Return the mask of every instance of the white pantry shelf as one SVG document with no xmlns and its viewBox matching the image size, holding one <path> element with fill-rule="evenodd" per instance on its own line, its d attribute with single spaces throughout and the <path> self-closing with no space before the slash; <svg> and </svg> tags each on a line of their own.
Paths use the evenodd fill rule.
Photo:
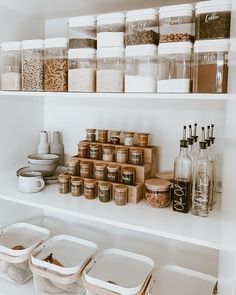
<svg viewBox="0 0 236 295">
<path fill-rule="evenodd" d="M 2 279 L 0 279 L 0 295 L 11 295 L 15 294 L 20 295 L 34 295 L 38 294 L 34 291 L 33 281 L 32 279 L 28 282 L 25 284 L 21 285 L 17 285 L 9 282 Z"/>
<path fill-rule="evenodd" d="M 110 225 L 158 236 L 181 241 L 218 250 L 220 247 L 220 210 L 217 208 L 211 212 L 208 218 L 197 217 L 190 214 L 184 214 L 173 212 L 172 208 L 162 209 L 149 208 L 143 201 L 137 204 L 129 204 L 123 207 L 115 206 L 113 202 L 107 203 L 102 203 L 98 200 L 87 200 L 83 197 L 76 198 L 69 195 L 64 195 L 58 194 L 58 185 L 48 185 L 42 192 L 35 194 L 25 194 L 18 192 L 16 188 L 17 184 L 17 177 L 12 174 L 5 174 L 1 176 L 2 182 L 0 189 L 0 198 L 5 200 L 38 208 L 61 214 Z"/>
</svg>

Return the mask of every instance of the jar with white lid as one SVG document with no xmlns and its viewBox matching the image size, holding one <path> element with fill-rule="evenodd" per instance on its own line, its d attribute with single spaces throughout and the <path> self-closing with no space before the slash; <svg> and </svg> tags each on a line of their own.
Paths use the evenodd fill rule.
<svg viewBox="0 0 236 295">
<path fill-rule="evenodd" d="M 124 92 L 124 47 L 114 47 L 112 48 L 99 48 L 97 51 L 97 86 L 97 92 L 111 92 L 119 93 Z"/>
<path fill-rule="evenodd" d="M 192 47 L 192 43 L 188 41 L 189 42 L 173 43 L 163 43 L 159 45 L 158 54 L 158 71 L 157 92 L 162 93 L 168 93 L 172 92 L 177 93 L 187 93 L 191 92 L 191 67 Z"/>
<path fill-rule="evenodd" d="M 36 40 L 26 40 L 22 41 L 22 90 L 27 91 L 43 91 L 44 89 L 44 40 L 38 39 L 34 39 Z"/>
<path fill-rule="evenodd" d="M 73 17 L 69 18 L 69 48 L 91 48 L 96 49 L 97 47 L 96 24 L 96 17 L 92 15 L 90 16 L 85 16 Z"/>
<path fill-rule="evenodd" d="M 196 41 L 194 47 L 194 55 L 193 78 L 193 93 L 227 93 L 228 71 L 228 57 L 229 43 L 229 39 L 222 39 L 220 40 L 208 40 Z"/>
<path fill-rule="evenodd" d="M 45 47 L 44 70 L 44 79 L 45 91 L 59 92 L 68 91 L 68 43 L 67 38 L 50 38 L 45 40 Z"/>
<path fill-rule="evenodd" d="M 68 92 L 96 92 L 96 50 L 92 48 L 85 48 L 87 49 L 81 48 L 83 49 L 69 49 L 68 54 L 69 61 L 68 72 Z"/>
<path fill-rule="evenodd" d="M 17 91 L 21 90 L 21 70 L 22 65 L 21 58 L 21 42 L 5 42 L 1 44 L 1 89 L 4 90 L 13 90 Z"/>
<path fill-rule="evenodd" d="M 121 13 L 117 13 L 103 14 L 98 16 L 97 21 L 97 48 L 112 47 L 124 47 L 125 27 L 125 14 L 120 12 Z"/>
<path fill-rule="evenodd" d="M 210 1 L 198 2 L 196 5 L 195 15 L 196 35 L 196 40 L 217 39 L 223 39 L 230 38 L 230 33 L 231 11 L 231 0 L 214 0 Z"/>
<path fill-rule="evenodd" d="M 157 46 L 153 45 L 137 45 L 135 46 L 127 46 L 125 55 L 126 57 L 126 61 L 125 84 L 125 92 L 148 92 L 146 93 L 156 92 L 157 68 Z"/>
<path fill-rule="evenodd" d="M 192 4 L 183 4 L 179 5 L 174 5 L 161 7 L 159 11 L 160 36 L 160 43 L 173 42 L 180 42 L 193 41 L 194 31 L 193 33 L 194 15 L 194 9 Z"/>
<path fill-rule="evenodd" d="M 138 10 L 128 11 L 126 15 L 126 46 L 135 45 L 145 45 L 149 44 L 158 45 L 159 41 L 159 37 L 158 16 L 158 11 L 154 7 L 149 9 L 144 9 Z"/>
</svg>

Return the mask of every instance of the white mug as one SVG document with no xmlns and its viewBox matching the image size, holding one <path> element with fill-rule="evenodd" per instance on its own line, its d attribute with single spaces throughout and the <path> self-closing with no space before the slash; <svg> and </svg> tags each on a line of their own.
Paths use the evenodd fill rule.
<svg viewBox="0 0 236 295">
<path fill-rule="evenodd" d="M 38 172 L 24 172 L 19 175 L 18 184 L 18 189 L 20 192 L 27 193 L 35 193 L 40 191 L 45 187 L 45 183 L 42 177 L 42 173 Z"/>
</svg>

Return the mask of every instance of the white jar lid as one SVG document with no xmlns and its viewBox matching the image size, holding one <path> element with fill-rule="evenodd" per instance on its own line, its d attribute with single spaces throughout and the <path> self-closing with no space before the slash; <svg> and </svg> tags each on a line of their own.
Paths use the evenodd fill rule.
<svg viewBox="0 0 236 295">
<path fill-rule="evenodd" d="M 80 48 L 78 49 L 69 49 L 68 54 L 68 58 L 71 59 L 77 59 L 82 58 L 95 59 L 96 57 L 96 49 L 90 48 Z"/>
<path fill-rule="evenodd" d="M 158 47 L 155 45 L 136 45 L 132 46 L 127 46 L 126 49 L 125 53 L 126 57 L 139 56 L 157 56 L 158 51 Z"/>
<path fill-rule="evenodd" d="M 161 7 L 159 11 L 159 17 L 160 19 L 163 18 L 181 16 L 192 16 L 194 8 L 195 7 L 191 4 L 182 4 L 178 5 L 173 5 Z"/>
<path fill-rule="evenodd" d="M 45 48 L 57 48 L 61 47 L 64 48 L 68 46 L 68 39 L 66 38 L 47 38 L 49 39 L 45 39 Z"/>
<path fill-rule="evenodd" d="M 158 55 L 172 54 L 176 54 L 181 53 L 191 54 L 191 51 L 193 47 L 192 43 L 189 41 L 185 41 L 187 42 L 176 42 L 164 43 L 160 43 L 158 49 Z"/>
<path fill-rule="evenodd" d="M 155 8 L 150 8 L 148 9 L 144 9 L 128 11 L 126 14 L 127 22 L 134 21 L 145 20 L 149 20 L 158 19 L 158 10 Z"/>
<path fill-rule="evenodd" d="M 92 26 L 96 26 L 96 16 L 92 15 L 88 16 L 83 16 L 73 17 L 69 18 L 68 23 L 69 21 L 69 27 L 79 27 Z"/>
<path fill-rule="evenodd" d="M 40 39 L 35 39 L 31 40 L 26 40 L 22 41 L 22 49 L 43 49 L 44 47 L 44 40 Z"/>
<path fill-rule="evenodd" d="M 110 24 L 123 24 L 125 21 L 125 13 L 120 12 L 118 13 L 112 13 L 99 15 L 97 18 L 97 25 Z"/>
<path fill-rule="evenodd" d="M 21 50 L 21 42 L 17 41 L 13 42 L 3 42 L 1 45 L 1 47 L 2 51 L 6 51 L 17 50 Z"/>
<path fill-rule="evenodd" d="M 194 47 L 194 51 L 195 53 L 200 52 L 219 52 L 217 51 L 227 52 L 229 49 L 229 39 L 222 39 L 218 40 L 207 40 L 195 41 Z"/>
<path fill-rule="evenodd" d="M 122 58 L 124 57 L 124 47 L 113 47 L 109 48 L 98 48 L 97 51 L 97 58 L 113 57 Z"/>
<path fill-rule="evenodd" d="M 212 1 L 208 1 L 200 2 L 196 3 L 196 12 L 197 14 L 202 13 L 212 12 L 221 11 L 231 11 L 231 0 L 210 0 Z"/>
</svg>

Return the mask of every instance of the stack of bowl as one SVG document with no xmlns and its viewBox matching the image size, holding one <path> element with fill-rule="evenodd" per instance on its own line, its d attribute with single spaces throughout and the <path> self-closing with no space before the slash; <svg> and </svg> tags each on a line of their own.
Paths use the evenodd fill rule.
<svg viewBox="0 0 236 295">
<path fill-rule="evenodd" d="M 27 157 L 31 172 L 32 171 L 42 172 L 42 176 L 47 177 L 52 176 L 55 172 L 58 164 L 59 156 L 54 154 L 32 154 Z"/>
</svg>

